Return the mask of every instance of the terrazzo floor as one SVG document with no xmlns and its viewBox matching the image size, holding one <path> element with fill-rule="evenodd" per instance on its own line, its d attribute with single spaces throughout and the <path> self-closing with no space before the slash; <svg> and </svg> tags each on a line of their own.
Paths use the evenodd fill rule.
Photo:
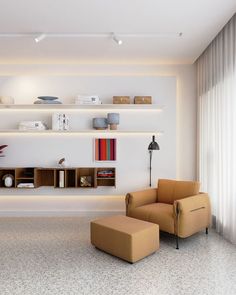
<svg viewBox="0 0 236 295">
<path fill-rule="evenodd" d="M 57 294 L 64 295 L 76 294 L 87 295 L 110 295 L 115 294 L 126 295 L 205 294 L 222 294 L 227 295 L 236 294 L 236 247 L 229 243 L 211 230 L 208 236 L 202 232 L 180 242 L 180 251 L 176 250 L 173 237 L 166 234 L 161 235 L 160 251 L 132 265 L 95 249 L 90 243 L 89 230 L 89 223 L 94 217 L 69 218 L 0 218 L 0 295 L 10 294 L 37 295 Z"/>
</svg>

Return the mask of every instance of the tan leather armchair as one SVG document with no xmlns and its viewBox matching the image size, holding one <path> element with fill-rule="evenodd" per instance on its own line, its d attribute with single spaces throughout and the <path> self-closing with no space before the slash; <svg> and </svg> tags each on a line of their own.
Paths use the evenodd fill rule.
<svg viewBox="0 0 236 295">
<path fill-rule="evenodd" d="M 157 189 L 154 188 L 136 192 L 128 193 L 126 196 L 126 215 L 131 217 L 158 224 L 160 229 L 160 230 L 176 235 L 176 248 L 179 249 L 178 239 L 179 237 L 184 238 L 188 237 L 201 230 L 206 229 L 206 235 L 208 232 L 208 228 L 211 222 L 211 209 L 208 194 L 199 192 L 200 183 L 191 181 L 180 181 L 163 179 L 159 179 Z"/>
</svg>

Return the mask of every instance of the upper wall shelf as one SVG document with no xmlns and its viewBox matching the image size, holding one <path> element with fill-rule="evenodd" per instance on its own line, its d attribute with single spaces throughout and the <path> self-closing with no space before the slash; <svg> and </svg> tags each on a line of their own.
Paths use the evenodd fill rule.
<svg viewBox="0 0 236 295">
<path fill-rule="evenodd" d="M 162 111 L 164 107 L 160 107 L 156 104 L 111 104 L 91 105 L 87 105 L 65 104 L 16 104 L 8 105 L 0 104 L 0 110 L 3 109 L 10 109 L 15 110 L 13 109 L 28 110 L 26 109 L 34 110 L 32 109 L 41 110 L 54 110 L 54 109 L 58 110 L 62 109 L 62 110 L 66 109 L 71 110 L 98 110 L 109 109 L 130 110 L 147 110 Z"/>
<path fill-rule="evenodd" d="M 16 129 L 0 129 L 0 134 L 13 134 L 11 133 L 20 134 L 66 134 L 70 135 L 75 134 L 79 135 L 80 134 L 128 134 L 154 134 L 158 136 L 163 135 L 163 131 L 156 131 L 152 130 L 147 131 L 147 130 L 142 131 L 128 130 L 92 130 L 94 129 L 86 130 L 71 130 L 67 131 L 55 130 L 40 130 L 42 131 L 36 130 L 32 130 L 24 131 Z"/>
</svg>

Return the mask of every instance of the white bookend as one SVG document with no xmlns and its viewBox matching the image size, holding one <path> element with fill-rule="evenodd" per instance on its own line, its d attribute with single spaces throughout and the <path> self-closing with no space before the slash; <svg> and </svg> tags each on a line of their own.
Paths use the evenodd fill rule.
<svg viewBox="0 0 236 295">
<path fill-rule="evenodd" d="M 52 116 L 52 130 L 60 130 L 59 127 L 59 114 L 58 113 L 54 113 Z"/>
</svg>

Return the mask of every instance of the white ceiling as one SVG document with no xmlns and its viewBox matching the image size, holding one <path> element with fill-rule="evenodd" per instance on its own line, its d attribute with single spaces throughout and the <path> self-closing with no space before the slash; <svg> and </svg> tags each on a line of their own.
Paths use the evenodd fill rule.
<svg viewBox="0 0 236 295">
<path fill-rule="evenodd" d="M 41 62 L 106 62 L 173 63 L 193 63 L 236 11 L 236 0 L 230 0 L 107 0 L 40 0 L 36 1 L 30 0 L 0 0 L 0 33 L 33 33 L 37 32 L 52 33 L 105 33 L 115 32 L 119 34 L 141 34 L 140 37 L 123 37 L 123 46 L 118 46 L 109 37 L 79 38 L 47 38 L 37 44 L 30 37 L 6 38 L 0 38 L 0 63 L 30 62 Z M 158 37 L 146 38 L 143 34 L 165 34 L 183 32 L 183 37 Z"/>
</svg>

